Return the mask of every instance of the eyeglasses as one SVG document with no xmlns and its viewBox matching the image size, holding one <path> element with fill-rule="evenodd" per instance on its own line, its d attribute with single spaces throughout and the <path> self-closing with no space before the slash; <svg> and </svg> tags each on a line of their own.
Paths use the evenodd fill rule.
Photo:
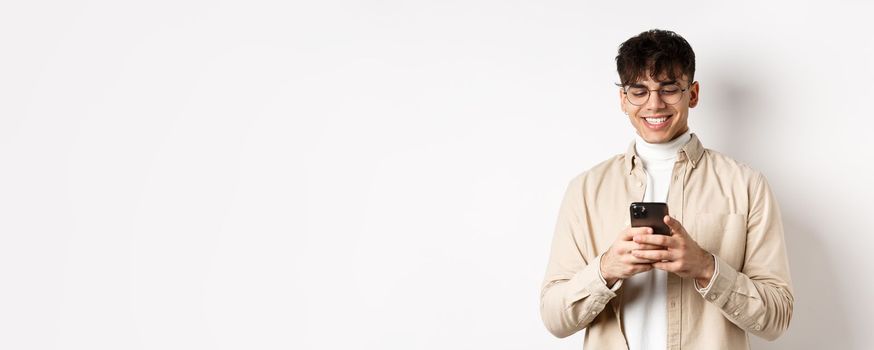
<svg viewBox="0 0 874 350">
<path fill-rule="evenodd" d="M 668 84 L 670 85 L 665 85 L 656 90 L 650 90 L 645 87 L 628 87 L 623 90 L 627 100 L 632 104 L 638 106 L 644 105 L 649 99 L 651 91 L 658 91 L 658 94 L 662 101 L 672 105 L 677 103 L 681 100 L 683 93 L 689 88 L 683 89 L 677 84 Z"/>
</svg>

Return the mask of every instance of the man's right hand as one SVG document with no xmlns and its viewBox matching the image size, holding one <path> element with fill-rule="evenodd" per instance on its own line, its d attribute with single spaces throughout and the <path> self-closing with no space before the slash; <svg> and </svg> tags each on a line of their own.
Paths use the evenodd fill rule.
<svg viewBox="0 0 874 350">
<path fill-rule="evenodd" d="M 636 257 L 630 253 L 634 250 L 653 250 L 664 249 L 660 246 L 647 244 L 638 244 L 633 241 L 633 236 L 640 235 L 652 234 L 653 230 L 648 227 L 627 227 L 620 235 L 607 251 L 602 255 L 600 263 L 600 271 L 602 276 L 606 282 L 608 287 L 612 287 L 619 279 L 626 279 L 636 274 L 654 269 L 652 265 L 655 261 Z"/>
</svg>

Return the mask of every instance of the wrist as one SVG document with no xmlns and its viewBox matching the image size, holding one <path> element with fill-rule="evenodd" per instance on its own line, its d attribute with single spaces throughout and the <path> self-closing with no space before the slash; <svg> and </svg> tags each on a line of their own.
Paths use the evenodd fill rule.
<svg viewBox="0 0 874 350">
<path fill-rule="evenodd" d="M 599 272 L 601 277 L 604 281 L 608 288 L 611 288 L 618 280 L 619 279 L 611 276 L 605 271 L 604 266 L 602 263 L 604 259 L 604 257 L 609 253 L 605 252 L 604 255 L 603 253 L 599 262 Z"/>
<path fill-rule="evenodd" d="M 715 268 L 714 259 L 710 253 L 706 253 L 705 262 L 702 272 L 699 276 L 695 278 L 697 285 L 701 288 L 708 286 L 710 282 L 713 277 Z"/>
</svg>

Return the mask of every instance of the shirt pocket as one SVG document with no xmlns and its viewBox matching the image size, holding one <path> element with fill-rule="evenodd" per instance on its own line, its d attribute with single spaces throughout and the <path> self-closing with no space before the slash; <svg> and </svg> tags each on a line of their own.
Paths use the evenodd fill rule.
<svg viewBox="0 0 874 350">
<path fill-rule="evenodd" d="M 722 259 L 734 268 L 738 270 L 742 269 L 742 264 L 745 256 L 747 231 L 746 226 L 747 219 L 745 215 L 729 213 L 708 213 L 704 212 L 695 216 L 694 233 L 689 232 L 699 246 Z"/>
</svg>

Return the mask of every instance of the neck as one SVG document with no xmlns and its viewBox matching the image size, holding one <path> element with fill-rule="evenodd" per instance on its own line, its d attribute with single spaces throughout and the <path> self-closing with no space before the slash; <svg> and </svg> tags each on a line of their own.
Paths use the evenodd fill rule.
<svg viewBox="0 0 874 350">
<path fill-rule="evenodd" d="M 691 139 L 691 132 L 687 128 L 687 131 L 670 141 L 656 144 L 647 142 L 638 134 L 636 134 L 635 149 L 640 157 L 646 160 L 665 160 L 675 158 L 680 149 Z"/>
</svg>

